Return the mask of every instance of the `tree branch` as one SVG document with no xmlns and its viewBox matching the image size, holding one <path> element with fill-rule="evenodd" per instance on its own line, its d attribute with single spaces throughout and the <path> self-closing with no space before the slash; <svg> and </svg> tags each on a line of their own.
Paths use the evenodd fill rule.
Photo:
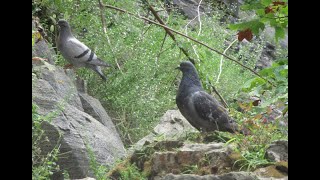
<svg viewBox="0 0 320 180">
<path fill-rule="evenodd" d="M 179 48 L 192 63 L 195 64 L 194 60 L 191 58 L 190 57 L 188 53 L 185 49 L 180 46 L 175 37 L 170 30 L 165 27 L 163 27 L 167 34 L 174 40 L 176 44 Z M 165 24 L 154 9 L 149 3 L 150 2 L 146 1 L 148 3 L 148 7 L 149 9 L 160 24 L 165 26 Z"/>
<path fill-rule="evenodd" d="M 201 31 L 201 20 L 200 16 L 201 18 L 200 11 L 200 6 L 202 2 L 202 0 L 200 0 L 200 1 L 197 8 L 198 16 L 199 25 L 199 29 L 198 36 L 200 35 Z"/>
<path fill-rule="evenodd" d="M 219 81 L 220 76 L 222 72 L 222 66 L 223 60 L 223 56 L 221 56 L 219 69 L 219 73 L 217 78 L 216 83 L 220 82 Z M 224 50 L 223 54 L 227 53 L 226 52 L 238 39 L 237 38 Z"/>
<path fill-rule="evenodd" d="M 149 19 L 132 13 L 125 10 L 121 9 L 120 8 L 109 5 L 104 5 L 105 7 L 116 10 L 121 12 L 126 13 L 135 17 L 136 18 L 142 19 L 156 25 L 160 26 L 178 34 L 191 40 L 206 47 L 207 48 L 217 53 L 234 62 L 239 65 L 248 70 L 257 76 L 264 80 L 270 84 L 275 87 L 275 85 L 271 82 L 265 78 L 263 77 L 253 70 L 245 65 L 242 64 L 235 59 L 228 56 L 222 53 L 217 50 L 212 48 L 206 44 L 186 35 L 175 30 L 169 27 L 158 23 Z"/>
<path fill-rule="evenodd" d="M 117 66 L 121 73 L 123 73 L 117 60 L 116 56 L 114 54 L 111 44 L 110 40 L 107 34 L 106 22 L 104 14 L 104 6 L 101 0 L 98 0 L 99 4 L 101 18 L 103 29 L 103 31 L 106 37 L 107 41 L 108 44 L 114 57 L 115 62 Z"/>
<path fill-rule="evenodd" d="M 226 102 L 223 97 L 219 94 L 215 87 L 212 85 L 210 81 L 209 82 L 210 86 L 213 88 L 214 92 L 218 95 L 221 100 L 221 101 L 225 108 L 229 108 L 228 104 Z"/>
</svg>

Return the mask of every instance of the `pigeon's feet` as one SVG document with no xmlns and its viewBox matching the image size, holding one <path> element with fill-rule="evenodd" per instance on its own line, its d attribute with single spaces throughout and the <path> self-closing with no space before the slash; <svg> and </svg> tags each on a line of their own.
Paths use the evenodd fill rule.
<svg viewBox="0 0 320 180">
<path fill-rule="evenodd" d="M 64 66 L 64 69 L 72 69 L 73 67 L 73 65 L 72 64 L 68 64 Z"/>
</svg>

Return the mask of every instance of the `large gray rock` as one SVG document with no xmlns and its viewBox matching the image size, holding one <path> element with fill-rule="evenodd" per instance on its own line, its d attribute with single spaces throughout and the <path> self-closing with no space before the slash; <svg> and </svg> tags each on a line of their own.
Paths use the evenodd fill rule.
<svg viewBox="0 0 320 180">
<path fill-rule="evenodd" d="M 168 110 L 160 119 L 160 121 L 158 125 L 154 128 L 152 132 L 140 140 L 128 150 L 132 153 L 134 150 L 138 150 L 141 149 L 146 142 L 150 143 L 154 142 L 157 137 L 160 136 L 166 139 L 167 140 L 175 140 L 181 137 L 186 137 L 187 133 L 194 132 L 198 132 L 182 115 L 179 110 Z"/>
<path fill-rule="evenodd" d="M 42 154 L 46 154 L 56 147 L 60 147 L 58 163 L 61 169 L 68 171 L 70 179 L 78 179 L 88 177 L 93 177 L 92 171 L 89 165 L 91 155 L 93 155 L 98 163 L 105 165 L 112 165 L 118 159 L 125 156 L 125 148 L 110 118 L 103 108 L 98 100 L 84 93 L 78 93 L 77 89 L 74 83 L 74 78 L 69 78 L 61 67 L 56 67 L 47 63 L 43 65 L 37 66 L 33 68 L 32 102 L 39 106 L 38 113 L 49 116 L 50 122 L 43 123 L 43 128 L 49 141 L 44 141 L 41 145 Z M 54 174 L 53 179 L 63 179 L 61 172 Z"/>
<path fill-rule="evenodd" d="M 267 149 L 265 154 L 266 158 L 274 162 L 284 161 L 288 161 L 288 141 L 286 140 L 280 140 L 273 142 Z"/>
<path fill-rule="evenodd" d="M 198 132 L 183 116 L 180 112 L 179 110 L 168 110 L 161 118 L 159 124 L 154 128 L 154 132 L 159 135 L 162 135 L 166 137 L 166 139 L 178 138 L 185 135 L 186 132 Z"/>
<path fill-rule="evenodd" d="M 232 172 L 228 173 L 220 175 L 206 175 L 202 176 L 190 174 L 183 174 L 179 175 L 169 174 L 160 179 L 163 180 L 257 180 L 258 178 L 257 176 L 252 173 L 246 172 Z"/>
<path fill-rule="evenodd" d="M 172 173 L 179 174 L 184 172 L 182 171 L 189 171 L 187 167 L 196 166 L 201 169 L 193 170 L 197 172 L 190 172 L 196 174 L 196 173 L 217 174 L 222 174 L 229 171 L 232 167 L 234 160 L 230 156 L 233 152 L 231 148 L 223 143 L 213 143 L 207 144 L 191 143 L 189 144 L 185 143 L 181 148 L 175 148 L 175 151 L 155 152 L 151 157 L 151 174 L 159 176 L 164 176 L 165 174 Z"/>
<path fill-rule="evenodd" d="M 198 15 L 198 11 L 197 10 L 200 0 L 173 0 L 172 2 L 175 7 L 179 8 L 182 13 L 189 19 L 193 19 L 194 18 Z M 201 16 L 205 11 L 209 11 L 208 10 L 207 6 L 206 6 L 204 1 L 203 0 L 199 8 L 200 14 Z M 207 8 L 207 10 L 204 9 Z"/>
<path fill-rule="evenodd" d="M 279 58 L 283 58 L 287 56 L 288 46 L 288 33 L 286 29 L 285 36 L 285 37 L 281 39 L 279 39 L 279 43 L 275 41 L 275 30 L 273 27 L 267 26 L 261 33 L 260 37 L 258 38 L 266 42 L 263 48 L 259 58 L 257 61 L 255 66 L 255 70 L 260 70 L 271 66 L 274 61 Z M 281 51 L 284 51 L 280 54 L 280 53 Z"/>
<path fill-rule="evenodd" d="M 111 119 L 98 100 L 87 94 L 83 93 L 78 93 L 79 96 L 82 104 L 82 106 L 85 112 L 90 115 L 94 118 L 100 122 L 105 126 L 111 128 L 109 129 L 113 131 L 113 135 L 114 134 L 118 135 L 117 131 Z M 118 136 L 117 136 L 120 141 L 121 141 L 120 137 Z"/>
<path fill-rule="evenodd" d="M 263 48 L 260 56 L 256 64 L 255 69 L 256 70 L 260 70 L 271 66 L 273 62 L 276 58 L 275 53 L 276 49 L 275 45 L 272 44 L 267 42 L 265 46 Z"/>
</svg>

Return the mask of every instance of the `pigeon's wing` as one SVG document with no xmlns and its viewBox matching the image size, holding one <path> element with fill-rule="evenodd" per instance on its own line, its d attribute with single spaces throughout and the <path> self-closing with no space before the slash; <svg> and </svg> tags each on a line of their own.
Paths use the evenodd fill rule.
<svg viewBox="0 0 320 180">
<path fill-rule="evenodd" d="M 199 117 L 205 120 L 211 121 L 213 122 L 226 123 L 228 122 L 227 113 L 226 109 L 220 105 L 220 104 L 217 100 L 207 93 L 203 91 L 198 91 L 193 94 L 192 99 L 195 109 Z"/>
<path fill-rule="evenodd" d="M 76 59 L 79 62 L 83 62 L 83 63 L 87 61 L 90 56 L 91 50 L 84 44 L 75 38 L 71 38 L 67 40 L 64 47 L 65 47 L 64 51 L 69 55 L 67 56 L 74 58 L 72 59 Z"/>
<path fill-rule="evenodd" d="M 73 57 L 72 58 L 80 63 L 84 63 L 101 66 L 111 66 L 109 65 L 97 57 L 94 52 L 90 49 L 84 44 L 75 38 L 70 38 L 66 43 L 66 51 L 68 51 L 69 57 Z"/>
</svg>

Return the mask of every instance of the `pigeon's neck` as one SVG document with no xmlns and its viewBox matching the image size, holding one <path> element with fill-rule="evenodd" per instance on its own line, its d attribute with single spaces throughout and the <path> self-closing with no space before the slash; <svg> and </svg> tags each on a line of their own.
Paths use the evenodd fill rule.
<svg viewBox="0 0 320 180">
<path fill-rule="evenodd" d="M 183 72 L 183 76 L 180 85 L 179 90 L 182 94 L 184 92 L 189 93 L 201 90 L 203 90 L 202 85 L 200 81 L 199 77 L 197 73 L 193 71 L 185 71 L 187 72 Z M 188 92 L 185 91 L 188 90 Z"/>
<path fill-rule="evenodd" d="M 71 31 L 70 27 L 66 27 L 66 28 L 61 29 L 60 34 L 61 35 L 59 35 L 61 40 L 65 40 L 71 38 L 73 38 L 74 37 Z"/>
</svg>

